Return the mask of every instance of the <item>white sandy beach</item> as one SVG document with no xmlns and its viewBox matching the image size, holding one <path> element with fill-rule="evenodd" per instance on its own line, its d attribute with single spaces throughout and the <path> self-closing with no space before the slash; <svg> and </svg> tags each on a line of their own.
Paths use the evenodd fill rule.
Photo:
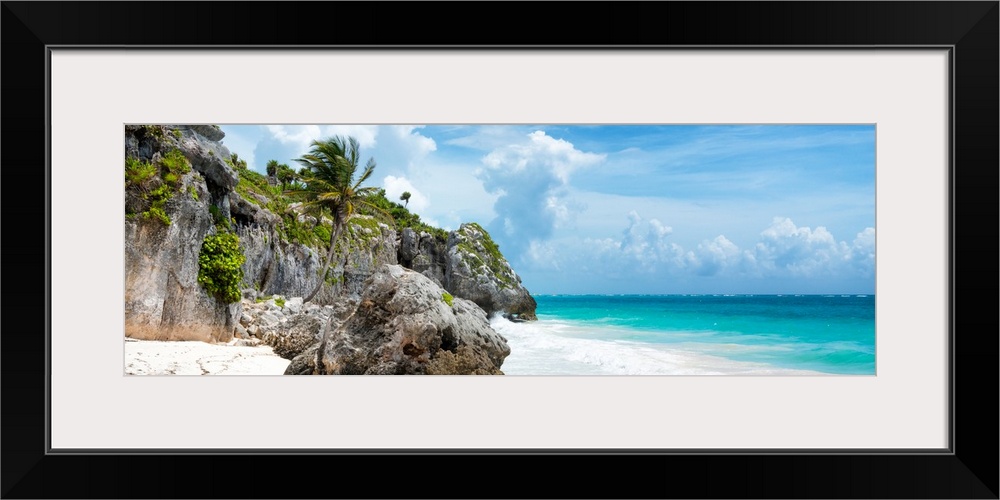
<svg viewBox="0 0 1000 500">
<path fill-rule="evenodd" d="M 196 341 L 150 341 L 125 338 L 125 374 L 130 375 L 282 375 L 290 361 L 277 356 L 269 346 L 249 346 L 226 344 L 212 344 Z"/>
</svg>

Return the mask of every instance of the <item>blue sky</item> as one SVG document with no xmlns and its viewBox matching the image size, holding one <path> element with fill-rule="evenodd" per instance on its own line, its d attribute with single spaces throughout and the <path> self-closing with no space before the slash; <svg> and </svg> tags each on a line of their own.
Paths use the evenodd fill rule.
<svg viewBox="0 0 1000 500">
<path fill-rule="evenodd" d="M 227 136 L 221 142 L 260 172 L 271 158 L 299 169 L 296 159 L 308 151 L 312 140 L 347 134 L 359 139 L 363 162 L 372 156 L 378 164 L 370 184 L 384 187 L 392 200 L 406 190 L 412 194 L 408 207 L 432 225 L 454 230 L 463 222 L 478 222 L 488 229 L 531 293 L 875 293 L 875 125 L 741 125 L 737 126 L 637 125 L 549 125 L 221 125 Z"/>
</svg>

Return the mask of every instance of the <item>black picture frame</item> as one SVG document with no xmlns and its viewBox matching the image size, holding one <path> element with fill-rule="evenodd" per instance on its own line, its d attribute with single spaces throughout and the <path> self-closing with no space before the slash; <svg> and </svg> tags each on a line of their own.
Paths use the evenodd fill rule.
<svg viewBox="0 0 1000 500">
<path fill-rule="evenodd" d="M 551 3 L 547 9 L 573 13 L 566 18 L 548 14 L 536 3 L 110 2 L 4 2 L 2 8 L 3 121 L 0 163 L 4 168 L 5 259 L 9 269 L 28 270 L 28 278 L 9 279 L 2 347 L 2 497 L 7 498 L 301 498 L 313 496 L 399 498 L 562 497 L 597 498 L 998 498 L 998 363 L 997 276 L 995 261 L 998 195 L 999 2 L 679 2 Z M 220 453 L 56 455 L 47 453 L 47 365 L 50 294 L 48 164 L 47 51 L 53 45 L 79 47 L 134 46 L 268 47 L 391 46 L 628 47 L 927 47 L 950 46 L 952 78 L 951 256 L 952 444 L 949 454 L 839 453 L 701 453 L 679 454 L 477 453 L 363 454 L 353 455 Z M 46 198 L 44 219 L 38 207 L 43 192 Z"/>
</svg>

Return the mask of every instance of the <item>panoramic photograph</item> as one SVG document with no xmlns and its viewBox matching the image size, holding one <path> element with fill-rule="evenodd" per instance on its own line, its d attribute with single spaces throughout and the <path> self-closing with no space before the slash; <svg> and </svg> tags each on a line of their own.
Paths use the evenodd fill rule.
<svg viewBox="0 0 1000 500">
<path fill-rule="evenodd" d="M 755 376 L 874 376 L 876 372 L 875 126 L 871 124 L 799 125 L 442 124 L 424 125 L 315 124 L 137 124 L 124 126 L 124 375 L 260 375 Z"/>
</svg>

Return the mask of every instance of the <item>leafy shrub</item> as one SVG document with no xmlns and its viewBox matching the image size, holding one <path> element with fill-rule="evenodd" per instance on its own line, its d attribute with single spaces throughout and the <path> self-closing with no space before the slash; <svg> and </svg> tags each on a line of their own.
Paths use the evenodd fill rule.
<svg viewBox="0 0 1000 500">
<path fill-rule="evenodd" d="M 453 297 L 450 293 L 446 292 L 442 292 L 442 297 L 443 299 L 449 307 L 453 307 Z"/>
<path fill-rule="evenodd" d="M 242 266 L 246 260 L 239 246 L 239 239 L 234 233 L 219 233 L 206 236 L 203 242 L 199 257 L 199 268 L 198 283 L 204 287 L 209 293 L 226 303 L 234 303 L 239 301 L 241 297 L 240 285 L 244 276 Z"/>
</svg>

